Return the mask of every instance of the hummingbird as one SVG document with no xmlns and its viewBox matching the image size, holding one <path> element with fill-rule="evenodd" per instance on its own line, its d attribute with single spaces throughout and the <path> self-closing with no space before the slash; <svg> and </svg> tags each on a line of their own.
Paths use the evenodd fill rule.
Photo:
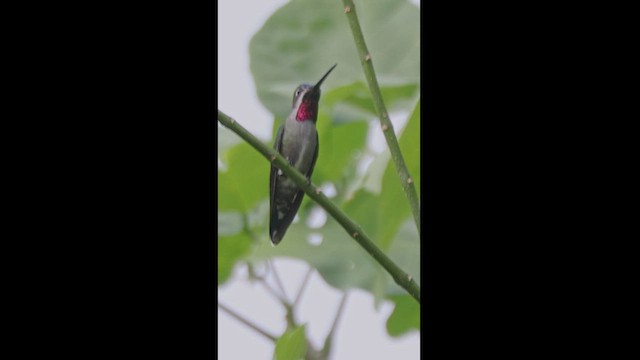
<svg viewBox="0 0 640 360">
<path fill-rule="evenodd" d="M 277 132 L 274 149 L 284 157 L 289 163 L 303 174 L 310 180 L 318 156 L 319 144 L 316 125 L 321 84 L 338 64 L 334 64 L 315 85 L 302 84 L 297 87 L 293 96 L 292 110 Z M 272 164 L 270 175 L 270 227 L 269 232 L 272 244 L 277 245 L 282 239 L 293 220 L 299 208 L 305 193 L 278 168 Z"/>
</svg>

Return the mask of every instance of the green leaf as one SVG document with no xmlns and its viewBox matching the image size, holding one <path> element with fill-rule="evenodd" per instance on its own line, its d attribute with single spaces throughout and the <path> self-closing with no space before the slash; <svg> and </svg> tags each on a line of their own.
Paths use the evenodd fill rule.
<svg viewBox="0 0 640 360">
<path fill-rule="evenodd" d="M 379 242 L 384 249 L 388 249 L 391 241 L 398 231 L 401 224 L 406 217 L 411 215 L 411 209 L 406 195 L 402 187 L 395 165 L 392 161 L 389 161 L 382 180 L 382 189 L 379 200 L 378 211 L 379 209 L 378 217 L 380 221 L 384 220 L 385 226 L 381 229 Z M 399 145 L 406 165 L 416 185 L 418 192 L 420 176 L 420 102 L 418 102 L 415 109 L 403 131 L 399 138 Z"/>
<path fill-rule="evenodd" d="M 358 288 L 372 293 L 377 301 L 386 295 L 406 294 L 406 291 L 398 286 L 387 272 L 355 241 L 346 232 L 333 218 L 329 217 L 326 224 L 318 229 L 310 229 L 301 221 L 291 225 L 281 243 L 276 247 L 271 246 L 267 241 L 262 241 L 254 245 L 251 255 L 247 256 L 248 261 L 254 262 L 277 257 L 300 259 L 313 266 L 329 285 L 339 289 Z M 416 228 L 411 217 L 406 217 L 387 255 L 405 271 L 411 275 L 419 282 L 420 256 L 420 243 Z M 322 240 L 319 245 L 315 245 L 310 242 L 310 237 L 321 236 Z"/>
<path fill-rule="evenodd" d="M 367 252 L 349 236 L 346 232 L 333 218 L 329 217 L 326 224 L 319 229 L 310 229 L 302 222 L 292 223 L 281 243 L 276 247 L 271 246 L 268 242 L 259 242 L 253 249 L 252 254 L 248 257 L 248 261 L 257 261 L 275 257 L 283 257 L 299 259 L 307 262 L 316 269 L 329 285 L 340 289 L 359 288 L 373 293 L 376 286 L 380 286 L 378 278 L 382 277 L 386 281 L 392 281 L 391 278 Z M 308 240 L 313 236 L 322 236 L 322 242 L 318 245 L 314 245 Z"/>
<path fill-rule="evenodd" d="M 362 189 L 357 191 L 352 199 L 346 202 L 343 209 L 347 215 L 361 227 L 378 246 L 380 245 L 379 229 L 388 226 L 386 219 L 380 219 L 380 206 L 379 197 L 369 191 Z"/>
<path fill-rule="evenodd" d="M 397 174 L 388 170 L 394 165 L 389 163 L 385 172 L 381 194 L 377 195 L 364 188 L 357 191 L 352 199 L 345 204 L 344 210 L 355 222 L 359 224 L 378 246 L 387 251 L 391 245 L 391 241 L 399 229 L 402 223 L 410 214 L 410 209 L 403 191 L 397 179 Z"/>
<path fill-rule="evenodd" d="M 365 146 L 368 127 L 366 123 L 352 123 L 333 125 L 325 118 L 318 120 L 319 153 L 315 171 L 312 176 L 312 181 L 317 184 L 321 184 L 327 181 L 334 182 L 341 180 L 342 176 L 349 172 L 348 165 L 353 164 Z"/>
<path fill-rule="evenodd" d="M 362 82 L 358 82 L 344 86 L 335 88 L 323 95 L 321 102 L 321 108 L 331 112 L 332 119 L 334 124 L 362 121 L 377 117 L 377 113 L 374 106 L 368 86 Z M 387 111 L 403 110 L 412 104 L 411 100 L 413 99 L 418 89 L 417 84 L 402 84 L 404 85 L 382 87 L 381 91 Z"/>
<path fill-rule="evenodd" d="M 259 99 L 268 110 L 279 117 L 284 118 L 288 115 L 294 90 L 301 82 L 316 83 L 333 64 L 338 63 L 338 67 L 332 72 L 323 85 L 325 92 L 333 88 L 365 81 L 353 38 L 341 3 L 311 0 L 292 0 L 276 11 L 253 37 L 249 47 L 251 68 Z M 370 0 L 358 2 L 357 13 L 370 51 L 380 87 L 413 85 L 418 87 L 420 76 L 420 23 L 419 8 L 405 0 Z"/>
<path fill-rule="evenodd" d="M 280 337 L 276 343 L 275 350 L 275 354 L 274 358 L 277 360 L 298 360 L 303 359 L 307 351 L 307 341 L 305 335 L 305 324 L 287 331 Z"/>
<path fill-rule="evenodd" d="M 401 264 L 401 268 L 408 274 L 411 275 L 418 285 L 420 285 L 420 238 L 417 231 L 413 217 L 406 217 L 399 231 L 395 235 L 387 255 L 397 264 Z M 387 294 L 406 294 L 406 291 L 394 282 L 390 282 L 387 290 Z"/>
<path fill-rule="evenodd" d="M 406 333 L 411 330 L 416 330 L 420 331 L 420 305 L 414 298 L 409 295 L 395 295 L 388 298 L 395 303 L 395 307 L 386 324 L 387 331 L 390 336 L 397 337 Z"/>
<path fill-rule="evenodd" d="M 218 132 L 217 136 L 218 144 L 218 153 L 221 154 L 229 148 L 243 141 L 239 136 L 232 131 L 218 123 L 218 127 L 217 128 Z"/>
<path fill-rule="evenodd" d="M 362 221 L 374 222 L 371 229 L 364 227 L 368 234 L 376 239 L 376 243 L 384 249 L 389 249 L 391 242 L 405 219 L 411 215 L 411 210 L 406 196 L 400 183 L 396 168 L 391 159 L 388 148 L 378 156 L 370 166 L 362 189 L 354 195 L 354 199 L 348 208 Z M 420 102 L 418 101 L 407 123 L 401 133 L 399 139 L 399 144 L 408 169 L 416 185 L 416 190 L 419 191 L 420 171 Z M 377 191 L 377 196 L 373 197 L 368 201 L 360 200 L 367 193 L 375 195 Z M 380 181 L 380 175 L 383 165 L 385 169 Z M 375 224 L 384 224 L 379 227 Z"/>
<path fill-rule="evenodd" d="M 420 132 L 421 121 L 420 114 L 420 100 L 419 98 L 402 133 L 399 139 L 399 143 L 405 162 L 413 179 L 419 197 L 420 191 L 420 149 L 421 145 Z"/>
<path fill-rule="evenodd" d="M 367 169 L 362 186 L 362 188 L 368 191 L 379 195 L 382 191 L 382 182 L 383 176 L 391 158 L 388 148 L 381 153 L 377 155 Z"/>
<path fill-rule="evenodd" d="M 333 88 L 329 91 L 324 91 L 322 97 L 321 106 L 330 109 L 341 103 L 346 103 L 369 114 L 376 114 L 368 87 L 361 81 L 357 81 L 357 82 L 350 84 Z"/>
<path fill-rule="evenodd" d="M 250 253 L 251 242 L 252 244 L 251 238 L 246 233 L 241 231 L 233 235 L 227 236 L 218 236 L 218 284 L 219 286 L 225 283 L 230 276 L 236 263 Z"/>
<path fill-rule="evenodd" d="M 227 150 L 223 155 L 223 161 L 227 167 L 227 171 L 218 171 L 218 210 L 222 211 L 235 210 L 244 213 L 248 212 L 254 208 L 258 202 L 267 197 L 269 193 L 269 174 L 270 164 L 260 154 L 247 143 L 241 143 Z"/>
</svg>

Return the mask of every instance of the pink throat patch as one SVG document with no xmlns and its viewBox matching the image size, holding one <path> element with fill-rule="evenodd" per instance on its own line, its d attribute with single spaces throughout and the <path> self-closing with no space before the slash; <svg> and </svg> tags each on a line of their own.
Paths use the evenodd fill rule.
<svg viewBox="0 0 640 360">
<path fill-rule="evenodd" d="M 300 105 L 297 113 L 296 118 L 297 121 L 302 122 L 306 120 L 315 120 L 315 118 L 317 111 L 317 104 L 313 102 L 309 102 L 303 101 Z"/>
</svg>

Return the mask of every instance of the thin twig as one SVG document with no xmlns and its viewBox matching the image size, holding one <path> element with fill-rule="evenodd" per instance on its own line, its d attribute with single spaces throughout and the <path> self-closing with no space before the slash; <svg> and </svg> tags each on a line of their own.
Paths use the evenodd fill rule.
<svg viewBox="0 0 640 360">
<path fill-rule="evenodd" d="M 267 260 L 268 265 L 271 269 L 276 283 L 280 290 L 284 299 L 288 300 L 288 296 L 287 298 L 286 292 L 283 285 L 277 272 L 275 266 L 271 261 L 272 260 Z"/>
<path fill-rule="evenodd" d="M 340 209 L 323 194 L 316 185 L 308 181 L 306 177 L 293 167 L 278 153 L 273 149 L 264 144 L 237 122 L 219 110 L 218 111 L 218 119 L 220 123 L 234 132 L 258 151 L 269 161 L 278 168 L 313 200 L 329 213 L 347 232 L 362 247 L 387 271 L 398 285 L 406 290 L 416 301 L 420 302 L 420 288 L 410 275 L 405 272 L 382 251 L 366 234 L 359 225 L 354 222 Z"/>
<path fill-rule="evenodd" d="M 309 279 L 314 269 L 310 266 L 306 274 L 300 287 L 297 295 L 294 301 L 293 306 L 295 307 L 298 303 Z"/>
<path fill-rule="evenodd" d="M 343 296 L 339 305 L 338 310 L 334 319 L 331 330 L 330 329 L 330 334 L 334 333 L 338 322 L 340 318 L 347 300 L 348 295 L 349 294 L 345 292 Z"/>
<path fill-rule="evenodd" d="M 337 311 L 334 321 L 330 330 L 326 338 L 322 351 L 324 358 L 328 358 L 331 348 L 332 344 L 332 340 L 337 327 L 337 324 L 343 312 L 344 307 L 346 303 L 348 293 L 345 292 L 342 298 Z"/>
<path fill-rule="evenodd" d="M 273 288 L 268 283 L 264 278 L 258 278 L 265 289 L 272 295 L 280 302 L 283 304 L 288 305 L 288 303 L 286 299 L 285 299 Z"/>
<path fill-rule="evenodd" d="M 281 296 L 266 280 L 266 278 L 258 278 L 258 279 L 264 288 L 280 302 L 285 309 L 286 313 L 287 328 L 294 328 L 297 323 L 294 314 L 293 307 L 288 301 L 288 300 Z M 267 265 L 267 269 L 270 269 L 275 275 L 275 268 L 271 268 Z M 269 262 L 266 263 L 269 264 Z"/>
<path fill-rule="evenodd" d="M 271 270 L 275 279 L 276 283 L 280 289 L 283 297 L 279 299 L 285 308 L 286 312 L 286 317 L 288 328 L 296 327 L 297 323 L 295 319 L 294 310 L 294 306 L 288 301 L 284 287 L 277 273 L 277 271 L 273 263 L 269 260 L 266 261 Z"/>
<path fill-rule="evenodd" d="M 219 302 L 218 303 L 218 307 L 239 321 L 266 337 L 275 342 L 277 341 L 277 337 L 260 328 L 256 325 L 252 323 L 235 312 L 229 308 Z"/>
</svg>

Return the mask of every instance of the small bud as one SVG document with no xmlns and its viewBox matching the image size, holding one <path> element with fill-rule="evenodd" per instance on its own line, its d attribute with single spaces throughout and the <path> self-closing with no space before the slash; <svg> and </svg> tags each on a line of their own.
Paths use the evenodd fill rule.
<svg viewBox="0 0 640 360">
<path fill-rule="evenodd" d="M 349 13 L 351 10 L 352 9 L 348 6 L 347 5 L 344 9 L 344 13 Z"/>
<path fill-rule="evenodd" d="M 364 60 L 366 61 L 370 61 L 371 59 L 371 54 L 369 53 L 368 52 L 365 56 Z"/>
<path fill-rule="evenodd" d="M 318 196 L 321 192 L 321 188 L 316 188 L 316 194 L 318 194 Z"/>
<path fill-rule="evenodd" d="M 354 238 L 358 237 L 359 233 L 358 232 L 354 232 L 352 235 Z"/>
<path fill-rule="evenodd" d="M 408 275 L 407 279 L 408 277 L 408 281 L 412 281 L 413 279 L 411 275 Z"/>
<path fill-rule="evenodd" d="M 276 155 L 275 154 L 270 157 L 270 161 L 272 162 L 276 159 Z"/>
<path fill-rule="evenodd" d="M 382 130 L 385 131 L 389 130 L 388 129 L 388 126 L 385 124 L 382 125 Z"/>
<path fill-rule="evenodd" d="M 411 177 L 410 176 L 407 180 L 407 183 L 411 184 L 412 182 L 413 184 L 413 181 Z"/>
</svg>

